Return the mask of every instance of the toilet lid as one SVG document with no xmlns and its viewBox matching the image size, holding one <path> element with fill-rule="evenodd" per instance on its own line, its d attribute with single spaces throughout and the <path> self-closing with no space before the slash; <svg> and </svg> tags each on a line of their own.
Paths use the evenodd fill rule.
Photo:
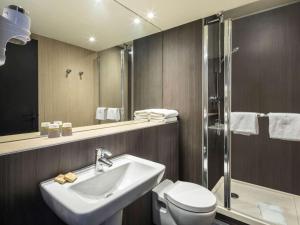
<svg viewBox="0 0 300 225">
<path fill-rule="evenodd" d="M 199 185 L 187 182 L 177 181 L 172 189 L 165 193 L 165 198 L 172 203 L 178 207 L 188 211 L 202 213 L 212 212 L 216 207 L 216 198 L 212 192 L 211 192 L 207 189 Z"/>
</svg>

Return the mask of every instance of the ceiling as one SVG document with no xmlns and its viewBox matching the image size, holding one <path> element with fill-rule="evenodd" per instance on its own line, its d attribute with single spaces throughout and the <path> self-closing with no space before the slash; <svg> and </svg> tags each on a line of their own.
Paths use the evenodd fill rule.
<svg viewBox="0 0 300 225">
<path fill-rule="evenodd" d="M 159 0 L 0 0 L 0 11 L 6 6 L 12 4 L 20 5 L 29 11 L 32 22 L 31 32 L 91 50 L 98 51 L 140 38 L 160 31 L 170 28 L 223 11 L 238 7 L 255 1 L 257 0 Z M 133 20 L 138 16 L 135 13 L 145 18 L 149 10 L 155 11 L 155 17 L 149 23 L 144 20 L 139 24 L 134 24 Z M 96 41 L 92 43 L 88 41 L 91 36 L 95 37 Z"/>
<path fill-rule="evenodd" d="M 222 11 L 226 11 L 235 8 L 257 1 L 258 0 L 117 0 L 129 8 L 138 13 L 144 16 L 150 11 L 154 11 L 156 14 L 156 18 L 153 19 L 153 23 L 159 27 L 164 30 L 178 26 L 198 19 L 207 17 Z"/>
</svg>

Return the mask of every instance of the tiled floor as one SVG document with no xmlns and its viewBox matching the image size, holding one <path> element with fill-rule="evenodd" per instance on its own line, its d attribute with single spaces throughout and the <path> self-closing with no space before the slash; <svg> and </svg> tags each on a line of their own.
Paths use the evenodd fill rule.
<svg viewBox="0 0 300 225">
<path fill-rule="evenodd" d="M 227 216 L 234 215 L 236 220 L 237 218 L 244 217 L 242 221 L 252 224 L 260 224 L 293 225 L 300 225 L 300 196 L 298 196 L 251 184 L 235 180 L 232 179 L 232 193 L 236 193 L 240 196 L 237 200 L 232 198 L 231 202 L 232 206 L 230 211 L 222 207 L 224 200 L 223 178 L 222 177 L 213 189 L 218 201 L 218 212 Z"/>
</svg>

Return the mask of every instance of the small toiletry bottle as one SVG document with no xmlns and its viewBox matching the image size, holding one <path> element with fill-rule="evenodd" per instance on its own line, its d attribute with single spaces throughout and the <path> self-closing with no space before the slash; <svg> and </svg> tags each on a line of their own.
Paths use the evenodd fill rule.
<svg viewBox="0 0 300 225">
<path fill-rule="evenodd" d="M 62 136 L 71 136 L 72 134 L 72 123 L 63 123 L 62 128 Z"/>
<path fill-rule="evenodd" d="M 44 136 L 48 135 L 48 131 L 50 123 L 51 122 L 43 122 L 41 123 L 40 134 L 42 136 Z"/>
<path fill-rule="evenodd" d="M 61 121 L 53 121 L 53 124 L 58 124 L 59 125 L 60 133 L 62 132 L 62 128 L 63 122 Z"/>
<path fill-rule="evenodd" d="M 55 138 L 60 137 L 60 129 L 58 124 L 51 124 L 49 125 L 48 134 L 48 138 Z"/>
</svg>

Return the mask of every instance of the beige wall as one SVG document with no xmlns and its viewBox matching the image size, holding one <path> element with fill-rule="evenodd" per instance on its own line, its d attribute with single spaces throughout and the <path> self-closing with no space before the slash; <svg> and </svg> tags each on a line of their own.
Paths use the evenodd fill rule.
<svg viewBox="0 0 300 225">
<path fill-rule="evenodd" d="M 118 47 L 115 47 L 99 52 L 100 81 L 100 106 L 105 107 L 111 107 L 122 108 L 122 101 L 121 84 L 122 80 L 121 71 L 121 52 L 122 48 Z M 128 57 L 125 53 L 124 78 L 123 76 L 124 106 L 125 110 L 124 111 L 125 120 L 127 120 L 128 114 Z"/>
<path fill-rule="evenodd" d="M 121 57 L 120 52 L 122 48 L 116 47 L 106 50 L 99 52 L 100 74 L 100 105 L 104 107 L 116 107 L 120 108 L 122 103 L 121 94 Z"/>
<path fill-rule="evenodd" d="M 95 112 L 96 108 L 99 104 L 99 74 L 97 71 L 97 55 L 95 52 L 47 38 L 36 35 L 32 37 L 38 40 L 39 94 L 39 121 L 50 121 L 59 120 L 72 122 L 74 127 L 87 125 L 91 125 L 97 123 L 95 119 Z M 72 70 L 67 79 L 66 73 L 67 68 Z M 85 72 L 81 81 L 79 75 L 80 71 Z"/>
</svg>

